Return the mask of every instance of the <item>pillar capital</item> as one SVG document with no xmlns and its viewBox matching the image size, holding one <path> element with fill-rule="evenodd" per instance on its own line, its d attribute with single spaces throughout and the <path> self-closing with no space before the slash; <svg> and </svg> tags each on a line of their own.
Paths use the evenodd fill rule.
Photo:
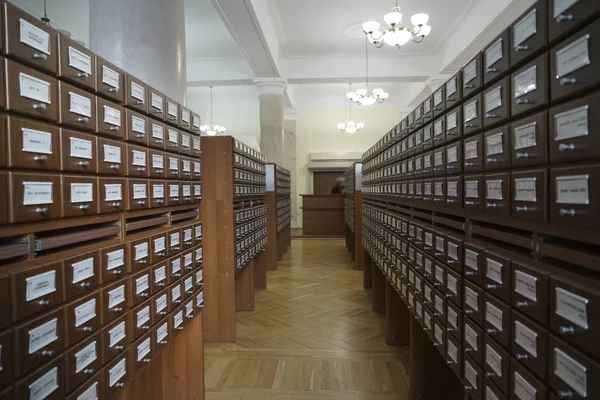
<svg viewBox="0 0 600 400">
<path fill-rule="evenodd" d="M 261 78 L 254 81 L 259 93 L 259 97 L 265 95 L 274 95 L 283 96 L 284 92 L 287 87 L 287 80 L 280 78 Z"/>
</svg>

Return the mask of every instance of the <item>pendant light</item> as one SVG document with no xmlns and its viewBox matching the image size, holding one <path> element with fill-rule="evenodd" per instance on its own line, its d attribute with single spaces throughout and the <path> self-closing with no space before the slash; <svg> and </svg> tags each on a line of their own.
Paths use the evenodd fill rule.
<svg viewBox="0 0 600 400">
<path fill-rule="evenodd" d="M 210 122 L 208 125 L 204 125 L 200 127 L 201 132 L 209 136 L 214 136 L 225 132 L 226 128 L 222 126 L 213 123 L 213 86 L 210 86 Z"/>
</svg>

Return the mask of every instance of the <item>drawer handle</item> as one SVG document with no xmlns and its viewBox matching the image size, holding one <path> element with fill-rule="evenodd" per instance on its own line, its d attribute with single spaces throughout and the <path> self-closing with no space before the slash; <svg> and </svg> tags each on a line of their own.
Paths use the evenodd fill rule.
<svg viewBox="0 0 600 400">
<path fill-rule="evenodd" d="M 154 253 L 158 256 L 164 257 L 165 256 L 165 252 L 160 252 L 158 253 Z"/>
<path fill-rule="evenodd" d="M 529 306 L 529 303 L 526 301 L 517 301 L 516 304 L 517 307 L 520 308 L 525 308 Z"/>
<path fill-rule="evenodd" d="M 134 103 L 137 105 L 143 105 L 144 103 L 145 102 L 141 100 L 138 100 Z"/>
<path fill-rule="evenodd" d="M 47 156 L 45 155 L 38 155 L 34 156 L 34 161 L 41 162 L 43 162 L 47 160 Z"/>
<path fill-rule="evenodd" d="M 495 203 L 486 203 L 486 207 L 491 208 L 496 208 L 499 206 Z"/>
<path fill-rule="evenodd" d="M 560 144 L 559 147 L 559 151 L 571 151 L 575 150 L 575 145 L 573 144 Z"/>
<path fill-rule="evenodd" d="M 457 329 L 452 328 L 447 328 L 447 332 L 453 332 Z"/>
<path fill-rule="evenodd" d="M 575 78 L 563 77 L 565 78 L 561 78 L 559 82 L 562 86 L 568 85 L 572 85 L 577 83 L 577 79 Z"/>
<path fill-rule="evenodd" d="M 122 271 L 120 270 L 116 270 L 112 272 L 114 275 L 122 275 Z"/>
<path fill-rule="evenodd" d="M 87 282 L 83 282 L 85 283 L 82 283 L 79 285 L 83 288 L 89 288 L 91 287 L 91 283 Z"/>
<path fill-rule="evenodd" d="M 464 89 L 472 89 L 475 87 L 471 84 L 465 84 L 464 87 Z"/>
<path fill-rule="evenodd" d="M 517 354 L 516 356 L 517 360 L 525 360 L 529 359 L 529 356 L 526 354 Z"/>
<path fill-rule="evenodd" d="M 184 241 L 184 244 L 189 245 L 193 244 L 192 243 L 191 239 L 190 241 Z"/>
<path fill-rule="evenodd" d="M 84 167 L 89 166 L 89 161 L 80 161 L 76 164 L 79 166 L 80 166 Z"/>
<path fill-rule="evenodd" d="M 497 163 L 497 158 L 493 157 L 489 157 L 486 159 L 487 163 L 488 163 L 492 164 Z"/>
<path fill-rule="evenodd" d="M 163 311 L 158 313 L 160 315 L 166 315 L 167 313 Z"/>
<path fill-rule="evenodd" d="M 468 271 L 465 273 L 465 276 L 474 276 L 474 272 Z"/>
<path fill-rule="evenodd" d="M 529 157 L 529 153 L 527 152 L 517 152 L 516 154 L 516 158 L 519 159 L 523 158 L 527 158 Z"/>
<path fill-rule="evenodd" d="M 565 327 L 567 326 L 560 326 L 559 329 L 560 333 L 563 334 L 574 334 L 575 332 L 575 328 L 571 326 Z"/>
<path fill-rule="evenodd" d="M 570 21 L 574 20 L 573 19 L 573 15 L 571 14 L 560 14 L 556 19 L 557 22 L 560 23 Z"/>
<path fill-rule="evenodd" d="M 116 131 L 120 129 L 118 126 L 113 126 L 115 125 L 111 126 L 110 125 L 109 131 Z"/>
<path fill-rule="evenodd" d="M 79 122 L 83 123 L 87 123 L 89 122 L 89 118 L 87 117 L 80 117 L 76 120 Z"/>
<path fill-rule="evenodd" d="M 487 73 L 497 73 L 498 71 L 499 70 L 495 67 L 488 67 L 487 69 Z"/>
<path fill-rule="evenodd" d="M 465 348 L 464 351 L 468 353 L 468 352 L 472 352 L 474 351 L 473 348 Z"/>
<path fill-rule="evenodd" d="M 117 312 L 122 312 L 123 310 L 123 308 L 121 307 L 116 307 L 112 309 L 112 311 Z"/>
<path fill-rule="evenodd" d="M 115 349 L 120 351 L 121 350 L 125 349 L 124 348 L 124 346 L 120 346 L 120 345 L 118 346 L 114 346 Z"/>
<path fill-rule="evenodd" d="M 573 392 L 571 391 L 558 391 L 558 396 L 560 399 L 564 399 L 573 398 L 574 396 Z"/>
<path fill-rule="evenodd" d="M 456 167 L 454 165 L 450 164 L 448 164 L 446 168 L 449 169 L 453 169 Z"/>
<path fill-rule="evenodd" d="M 35 210 L 36 213 L 41 214 L 45 214 L 49 212 L 49 208 L 47 207 L 37 207 Z"/>
<path fill-rule="evenodd" d="M 492 372 L 487 372 L 486 375 L 488 377 L 496 377 L 497 375 L 496 373 Z"/>
<path fill-rule="evenodd" d="M 173 276 L 176 277 L 181 277 L 181 274 L 179 273 L 174 273 Z"/>
<path fill-rule="evenodd" d="M 145 134 L 138 133 L 137 135 L 136 133 L 136 138 L 141 138 L 145 137 Z"/>
<path fill-rule="evenodd" d="M 451 101 L 451 102 L 455 101 L 455 98 L 453 97 L 449 97 L 448 96 L 447 101 Z"/>
<path fill-rule="evenodd" d="M 163 143 L 163 140 L 161 139 L 154 139 L 156 143 Z"/>
<path fill-rule="evenodd" d="M 497 285 L 493 284 L 487 284 L 486 287 L 488 289 L 497 289 Z"/>
<path fill-rule="evenodd" d="M 115 387 L 120 388 L 122 388 L 126 385 L 123 383 L 117 383 L 116 382 Z"/>
<path fill-rule="evenodd" d="M 166 286 L 166 283 L 157 283 L 157 286 L 162 287 Z"/>
<path fill-rule="evenodd" d="M 195 317 L 192 315 L 186 315 L 185 317 L 188 319 L 192 319 Z"/>
<path fill-rule="evenodd" d="M 452 298 L 456 297 L 456 294 L 447 294 L 446 297 L 448 298 Z"/>
<path fill-rule="evenodd" d="M 147 264 L 147 260 L 143 259 L 142 260 L 138 260 L 137 263 L 142 264 Z"/>
<path fill-rule="evenodd" d="M 473 387 L 469 385 L 465 385 L 467 386 L 464 386 L 464 389 L 467 391 L 472 391 L 473 389 Z"/>
<path fill-rule="evenodd" d="M 118 164 L 111 164 L 110 166 L 110 170 L 111 169 L 115 170 L 120 169 L 120 165 Z"/>
<path fill-rule="evenodd" d="M 517 99 L 516 102 L 517 105 L 531 105 L 535 104 L 535 101 L 531 99 Z"/>
<path fill-rule="evenodd" d="M 168 342 L 164 340 L 160 341 L 157 343 L 161 345 L 166 345 Z"/>
<path fill-rule="evenodd" d="M 114 202 L 110 204 L 111 207 L 116 208 L 120 208 L 121 204 L 120 202 Z"/>
<path fill-rule="evenodd" d="M 140 200 L 136 202 L 138 203 L 136 204 L 141 205 L 145 205 L 146 201 L 144 200 Z"/>
<path fill-rule="evenodd" d="M 474 205 L 474 202 L 472 201 L 465 201 L 465 205 L 470 205 L 468 206 L 473 205 Z"/>
<path fill-rule="evenodd" d="M 529 46 L 527 45 L 517 45 L 519 46 L 515 46 L 515 50 L 518 52 L 524 51 L 528 51 L 529 50 Z"/>
<path fill-rule="evenodd" d="M 87 332 L 92 332 L 95 330 L 91 327 L 84 327 L 83 326 L 82 331 Z"/>
<path fill-rule="evenodd" d="M 147 297 L 148 297 L 148 293 L 142 293 L 140 294 L 139 295 L 139 296 L 144 298 Z"/>
<path fill-rule="evenodd" d="M 140 167 L 136 168 L 137 171 L 141 172 L 145 171 L 145 167 Z"/>
<path fill-rule="evenodd" d="M 170 120 L 173 121 L 177 120 L 177 117 L 170 116 Z"/>
<path fill-rule="evenodd" d="M 488 329 L 486 330 L 487 334 L 494 334 L 498 333 L 498 330 L 494 329 Z"/>
<path fill-rule="evenodd" d="M 443 314 L 444 313 L 437 312 L 432 315 L 437 316 L 442 316 Z"/>
<path fill-rule="evenodd" d="M 173 250 L 180 250 L 180 247 L 178 246 L 176 247 L 172 247 Z"/>
<path fill-rule="evenodd" d="M 40 300 L 38 303 L 38 305 L 42 306 L 46 306 L 50 305 L 50 301 L 48 300 Z"/>
<path fill-rule="evenodd" d="M 88 205 L 80 205 L 78 208 L 83 211 L 85 211 L 89 210 L 90 206 Z"/>
<path fill-rule="evenodd" d="M 528 212 L 529 210 L 530 209 L 526 206 L 517 206 L 516 208 L 516 212 Z"/>
<path fill-rule="evenodd" d="M 119 89 L 115 87 L 112 87 L 108 89 L 109 93 L 118 93 Z"/>
<path fill-rule="evenodd" d="M 165 171 L 162 169 L 158 169 L 157 168 L 156 173 L 161 174 Z"/>
<path fill-rule="evenodd" d="M 475 165 L 473 162 L 465 162 L 465 167 L 471 167 Z"/>
<path fill-rule="evenodd" d="M 176 327 L 175 329 L 179 331 L 181 331 L 185 328 L 181 327 Z"/>
<path fill-rule="evenodd" d="M 37 60 L 47 60 L 47 55 L 43 53 L 37 53 L 37 52 L 33 54 L 33 58 Z"/>
<path fill-rule="evenodd" d="M 94 374 L 95 370 L 93 369 L 84 369 L 83 372 L 85 374 L 90 375 Z"/>
<path fill-rule="evenodd" d="M 79 72 L 81 73 L 78 73 L 77 77 L 83 79 L 88 78 L 89 76 L 89 74 L 84 72 Z"/>
<path fill-rule="evenodd" d="M 441 343 L 434 343 L 434 347 L 440 347 L 441 345 Z"/>
<path fill-rule="evenodd" d="M 141 328 L 144 330 L 149 330 L 150 328 L 150 326 L 148 325 L 143 325 Z"/>
<path fill-rule="evenodd" d="M 157 114 L 161 114 L 162 112 L 162 110 L 155 110 L 154 113 Z"/>
<path fill-rule="evenodd" d="M 573 217 L 576 215 L 576 211 L 573 209 L 561 209 L 559 210 L 559 214 L 562 218 L 562 216 L 568 216 Z"/>
<path fill-rule="evenodd" d="M 171 174 L 176 174 L 180 173 L 176 170 L 177 171 L 171 171 Z"/>
<path fill-rule="evenodd" d="M 164 203 L 164 200 L 160 199 L 156 200 L 156 202 L 160 204 Z"/>
<path fill-rule="evenodd" d="M 447 364 L 450 365 L 456 364 L 456 362 L 452 361 L 447 361 Z"/>
<path fill-rule="evenodd" d="M 45 350 L 41 352 L 41 355 L 46 357 L 50 357 L 54 356 L 55 352 L 51 350 Z"/>
<path fill-rule="evenodd" d="M 475 124 L 470 123 L 466 123 L 464 124 L 465 128 L 472 128 L 476 127 Z"/>
</svg>

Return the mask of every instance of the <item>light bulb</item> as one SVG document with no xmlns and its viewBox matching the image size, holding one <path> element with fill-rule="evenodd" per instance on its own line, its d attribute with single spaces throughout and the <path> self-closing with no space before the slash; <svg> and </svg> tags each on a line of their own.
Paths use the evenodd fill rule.
<svg viewBox="0 0 600 400">
<path fill-rule="evenodd" d="M 356 127 L 358 130 L 362 130 L 365 126 L 365 124 L 361 122 L 360 122 L 356 124 Z"/>
<path fill-rule="evenodd" d="M 347 127 L 353 127 L 355 126 L 355 122 L 352 120 L 351 120 L 347 122 Z"/>
<path fill-rule="evenodd" d="M 205 133 L 209 136 L 214 136 L 218 133 L 214 130 L 211 129 L 209 130 Z"/>
<path fill-rule="evenodd" d="M 376 21 L 366 21 L 363 25 L 363 29 L 365 33 L 372 33 L 378 31 L 380 27 L 380 23 Z"/>
<path fill-rule="evenodd" d="M 345 123 L 338 123 L 337 126 L 339 130 L 344 130 L 345 126 Z"/>
<path fill-rule="evenodd" d="M 352 126 L 348 126 L 345 131 L 350 134 L 352 134 L 356 133 L 357 129 L 356 127 Z"/>
<path fill-rule="evenodd" d="M 420 28 L 420 29 L 417 34 L 417 36 L 424 37 L 428 36 L 430 34 L 431 30 L 431 26 L 429 25 L 422 25 Z"/>
<path fill-rule="evenodd" d="M 373 95 L 378 96 L 379 96 L 384 93 L 384 90 L 380 88 L 377 88 L 372 90 Z"/>
<path fill-rule="evenodd" d="M 367 92 L 368 91 L 364 88 L 363 88 L 356 90 L 356 94 L 361 97 L 362 97 L 366 96 Z"/>
<path fill-rule="evenodd" d="M 429 15 L 425 13 L 417 13 L 411 17 L 411 23 L 415 26 L 417 26 L 426 25 L 429 19 Z"/>
<path fill-rule="evenodd" d="M 392 12 L 385 14 L 384 19 L 387 24 L 391 26 L 394 26 L 402 22 L 402 14 L 399 7 L 395 7 Z"/>
</svg>

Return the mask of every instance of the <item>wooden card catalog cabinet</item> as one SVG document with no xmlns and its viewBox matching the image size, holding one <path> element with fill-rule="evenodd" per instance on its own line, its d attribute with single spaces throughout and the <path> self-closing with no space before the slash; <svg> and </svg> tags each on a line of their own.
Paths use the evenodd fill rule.
<svg viewBox="0 0 600 400">
<path fill-rule="evenodd" d="M 96 89 L 98 94 L 120 104 L 123 104 L 125 100 L 125 72 L 121 69 L 110 63 L 99 56 L 95 56 L 96 62 Z"/>
<path fill-rule="evenodd" d="M 146 101 L 146 97 L 148 92 L 148 87 L 145 83 L 129 74 L 125 74 L 125 81 L 126 87 L 125 103 L 127 106 L 132 108 L 144 114 L 148 113 L 148 105 Z"/>
<path fill-rule="evenodd" d="M 97 122 L 96 110 L 96 98 L 94 95 L 63 82 L 58 82 L 59 100 L 59 124 L 73 127 L 79 129 L 89 131 L 95 131 Z"/>
<path fill-rule="evenodd" d="M 96 334 L 88 339 L 83 341 L 67 351 L 65 354 L 66 368 L 66 387 L 68 392 L 72 391 L 87 380 L 91 376 L 99 372 L 103 364 L 102 353 L 102 337 L 101 332 L 97 332 Z"/>
<path fill-rule="evenodd" d="M 515 67 L 529 60 L 547 46 L 547 4 L 548 0 L 539 0 L 512 24 L 511 62 L 511 66 Z"/>
<path fill-rule="evenodd" d="M 483 60 L 484 64 L 483 68 L 484 84 L 488 84 L 496 80 L 506 74 L 511 69 L 510 56 L 511 52 L 510 50 L 511 42 L 510 38 L 511 30 L 509 28 L 505 30 L 488 45 L 483 51 Z"/>
<path fill-rule="evenodd" d="M 11 116 L 7 118 L 8 128 L 8 167 L 57 170 L 60 168 L 60 159 L 61 151 L 59 129 L 53 126 Z M 66 152 L 66 149 L 62 148 L 62 152 Z"/>
<path fill-rule="evenodd" d="M 164 120 L 166 112 L 167 106 L 166 96 L 162 93 L 152 87 L 148 86 L 147 94 L 148 114 L 160 120 Z"/>
<path fill-rule="evenodd" d="M 50 362 L 16 383 L 15 388 L 16 399 L 31 399 L 42 398 L 46 400 L 59 400 L 63 399 L 66 392 L 65 383 L 65 361 L 62 355 Z"/>
<path fill-rule="evenodd" d="M 97 107 L 96 114 L 97 118 L 96 133 L 109 136 L 120 139 L 125 138 L 125 113 L 122 107 L 110 101 L 97 97 L 96 100 Z"/>
<path fill-rule="evenodd" d="M 63 79 L 93 92 L 96 92 L 96 57 L 92 52 L 70 38 L 62 34 L 58 34 L 58 41 L 59 56 L 58 69 L 58 76 Z"/>
<path fill-rule="evenodd" d="M 95 135 L 82 133 L 64 128 L 60 130 L 60 140 L 62 152 L 61 157 L 61 171 L 93 173 L 97 173 L 98 164 L 97 153 L 97 139 Z"/>
</svg>

